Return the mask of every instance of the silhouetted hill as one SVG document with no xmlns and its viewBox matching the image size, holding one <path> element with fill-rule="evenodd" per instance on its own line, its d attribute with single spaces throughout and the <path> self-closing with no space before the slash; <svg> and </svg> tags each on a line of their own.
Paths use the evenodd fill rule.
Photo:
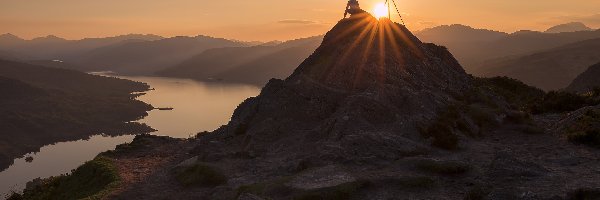
<svg viewBox="0 0 600 200">
<path fill-rule="evenodd" d="M 427 29 L 417 32 L 416 34 L 421 40 L 446 46 L 457 58 L 465 66 L 467 71 L 471 71 L 470 67 L 476 66 L 473 60 L 477 60 L 481 53 L 481 48 L 492 42 L 503 38 L 508 37 L 508 33 L 484 29 L 477 29 L 463 25 L 456 24 L 454 25 L 445 25 Z"/>
<path fill-rule="evenodd" d="M 523 54 L 533 53 L 558 47 L 572 43 L 590 39 L 600 38 L 600 30 L 557 33 L 545 33 L 534 31 L 521 31 L 509 34 L 487 30 L 479 30 L 464 26 L 458 25 L 443 26 L 422 31 L 416 34 L 425 41 L 434 43 L 445 46 L 453 53 L 463 65 L 467 72 L 477 75 L 481 75 L 479 69 L 485 61 Z M 472 37 L 474 41 L 469 41 Z"/>
<path fill-rule="evenodd" d="M 14 48 L 25 43 L 26 41 L 23 39 L 15 35 L 8 33 L 0 35 L 0 48 L 5 49 L 10 48 Z"/>
<path fill-rule="evenodd" d="M 596 88 L 600 88 L 600 63 L 591 66 L 587 68 L 588 69 L 576 77 L 573 81 L 566 89 L 566 90 L 579 93 L 588 92 Z"/>
<path fill-rule="evenodd" d="M 600 39 L 593 39 L 578 42 L 571 44 L 535 53 L 495 60 L 488 62 L 475 73 L 488 77 L 495 76 L 507 76 L 513 78 L 519 79 L 527 84 L 541 88 L 545 90 L 557 90 L 567 87 L 574 79 L 591 65 L 597 63 L 600 58 Z"/>
<path fill-rule="evenodd" d="M 50 68 L 12 61 L 0 60 L 0 122 L 0 165 L 0 169 L 4 169 L 16 158 L 30 152 L 38 151 L 40 147 L 53 143 L 87 138 L 92 135 L 103 133 L 107 134 L 142 133 L 152 131 L 148 126 L 129 122 L 137 120 L 147 115 L 147 111 L 153 108 L 149 105 L 134 99 L 135 95 L 131 92 L 142 92 L 148 90 L 149 86 L 143 83 L 120 79 L 92 75 L 71 70 Z"/>
<path fill-rule="evenodd" d="M 177 64 L 191 57 L 209 49 L 225 47 L 235 47 L 244 46 L 244 44 L 224 39 L 204 36 L 198 36 L 196 37 L 176 37 L 153 41 L 131 42 L 99 48 L 85 53 L 75 58 L 67 60 L 79 65 L 87 67 L 85 70 L 108 71 L 113 71 L 125 74 L 152 74 L 155 72 Z"/>
<path fill-rule="evenodd" d="M 159 36 L 151 35 L 133 34 L 102 38 L 87 38 L 79 40 L 68 40 L 51 35 L 49 36 L 37 38 L 30 40 L 24 40 L 13 35 L 9 34 L 0 35 L 0 50 L 9 51 L 17 53 L 35 59 L 51 60 L 58 59 L 63 59 L 75 56 L 83 52 L 102 47 L 130 40 L 136 40 L 151 41 L 161 39 L 163 38 Z"/>
<path fill-rule="evenodd" d="M 297 66 L 308 56 L 312 53 L 322 40 L 322 36 L 318 36 L 308 38 L 293 40 L 278 44 L 269 43 L 257 46 L 247 47 L 243 47 L 221 48 L 208 50 L 185 61 L 180 64 L 157 73 L 158 75 L 176 77 L 189 78 L 201 80 L 220 79 L 230 82 L 238 82 L 263 85 L 271 78 L 284 78 L 290 75 Z"/>
<path fill-rule="evenodd" d="M 554 26 L 543 32 L 548 33 L 553 33 L 572 32 L 585 31 L 589 31 L 593 30 L 593 29 L 580 22 L 572 22 L 570 23 L 562 24 Z"/>
</svg>

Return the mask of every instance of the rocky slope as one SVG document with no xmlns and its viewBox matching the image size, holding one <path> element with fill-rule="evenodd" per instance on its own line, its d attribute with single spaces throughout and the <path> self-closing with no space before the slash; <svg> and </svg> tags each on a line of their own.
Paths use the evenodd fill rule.
<svg viewBox="0 0 600 200">
<path fill-rule="evenodd" d="M 588 92 L 596 88 L 600 87 L 600 63 L 599 63 L 589 67 L 588 69 L 581 74 L 576 77 L 573 81 L 566 89 L 566 90 L 574 92 Z"/>
<path fill-rule="evenodd" d="M 592 39 L 578 42 L 539 52 L 528 54 L 524 54 L 497 60 L 489 61 L 479 68 L 476 73 L 486 77 L 501 76 L 506 76 L 520 80 L 530 85 L 546 90 L 556 90 L 565 88 L 580 74 L 586 70 L 589 66 L 597 63 L 600 58 L 600 39 Z"/>
</svg>

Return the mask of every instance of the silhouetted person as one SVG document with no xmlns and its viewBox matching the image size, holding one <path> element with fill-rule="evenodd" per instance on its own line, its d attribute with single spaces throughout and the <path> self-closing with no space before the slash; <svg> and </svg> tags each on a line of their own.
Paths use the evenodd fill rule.
<svg viewBox="0 0 600 200">
<path fill-rule="evenodd" d="M 356 0 L 349 0 L 347 4 L 344 16 L 345 19 L 349 13 L 351 15 L 362 12 L 362 9 L 361 9 L 358 1 Z"/>
</svg>

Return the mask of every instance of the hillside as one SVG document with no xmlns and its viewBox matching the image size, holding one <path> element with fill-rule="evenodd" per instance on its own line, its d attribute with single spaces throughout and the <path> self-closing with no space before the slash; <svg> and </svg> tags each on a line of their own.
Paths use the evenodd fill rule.
<svg viewBox="0 0 600 200">
<path fill-rule="evenodd" d="M 459 25 L 453 25 L 451 26 L 442 26 L 424 30 L 415 34 L 423 39 L 423 41 L 437 43 L 435 44 L 446 46 L 457 58 L 468 72 L 477 75 L 482 75 L 480 68 L 484 63 L 488 61 L 507 57 L 534 53 L 590 39 L 600 38 L 600 30 L 556 33 L 545 33 L 533 31 L 521 31 L 509 34 L 488 30 L 475 29 L 470 27 Z"/>
<path fill-rule="evenodd" d="M 600 63 L 591 66 L 587 68 L 587 70 L 582 73 L 575 78 L 572 82 L 566 89 L 568 91 L 577 92 L 581 93 L 584 92 L 588 92 L 596 88 L 600 88 Z"/>
<path fill-rule="evenodd" d="M 133 99 L 132 92 L 140 92 L 148 90 L 149 86 L 145 84 L 126 80 L 91 75 L 75 71 L 50 68 L 11 61 L 0 60 L 0 92 L 2 96 L 0 100 L 0 150 L 0 169 L 4 169 L 16 158 L 30 152 L 38 151 L 40 147 L 58 142 L 84 139 L 92 135 L 103 133 L 109 134 L 142 133 L 152 131 L 148 126 L 128 122 L 137 120 L 146 115 L 146 111 L 151 110 L 151 106 Z"/>
<path fill-rule="evenodd" d="M 477 58 L 482 55 L 481 48 L 489 43 L 503 38 L 508 37 L 508 33 L 484 29 L 477 29 L 463 25 L 456 24 L 454 25 L 445 25 L 427 29 L 425 29 L 415 33 L 421 40 L 445 46 L 453 53 L 463 66 L 468 66 L 464 70 L 471 71 L 473 70 L 468 67 L 475 67 L 477 63 Z"/>
<path fill-rule="evenodd" d="M 600 39 L 592 39 L 578 42 L 531 54 L 528 54 L 490 61 L 486 63 L 474 73 L 488 77 L 497 76 L 506 76 L 518 79 L 530 85 L 541 88 L 545 90 L 556 90 L 565 88 L 580 74 L 585 71 L 587 67 L 597 63 L 600 58 Z"/>
<path fill-rule="evenodd" d="M 227 47 L 235 47 L 244 46 L 244 44 L 224 39 L 201 36 L 195 37 L 176 37 L 153 41 L 140 41 L 128 42 L 96 49 L 83 53 L 78 56 L 65 60 L 81 66 L 85 66 L 87 71 L 114 71 L 120 73 L 132 75 L 145 75 L 152 74 L 157 71 L 177 64 L 208 49 Z"/>
<path fill-rule="evenodd" d="M 79 40 L 68 40 L 55 36 L 50 35 L 45 37 L 35 38 L 31 40 L 25 40 L 11 34 L 0 35 L 0 50 L 9 51 L 34 59 L 50 60 L 59 59 L 63 59 L 75 56 L 83 52 L 89 51 L 94 49 L 119 43 L 134 40 L 150 41 L 162 39 L 160 36 L 152 35 L 133 34 L 102 38 L 87 38 Z"/>
<path fill-rule="evenodd" d="M 191 58 L 176 66 L 164 70 L 157 73 L 158 75 L 175 77 L 190 78 L 200 80 L 214 80 L 216 79 L 231 82 L 247 83 L 259 85 L 263 85 L 272 78 L 284 78 L 290 75 L 295 68 L 307 57 L 313 52 L 322 40 L 322 36 L 306 38 L 289 41 L 279 44 L 270 44 L 248 47 L 240 47 L 212 49 Z"/>
</svg>

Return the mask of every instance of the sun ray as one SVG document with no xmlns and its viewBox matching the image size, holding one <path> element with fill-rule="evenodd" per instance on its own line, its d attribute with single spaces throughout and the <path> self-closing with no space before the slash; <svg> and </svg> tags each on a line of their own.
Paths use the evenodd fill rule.
<svg viewBox="0 0 600 200">
<path fill-rule="evenodd" d="M 417 55 L 417 56 L 421 58 L 424 57 L 424 54 L 419 47 L 415 44 L 411 38 L 409 38 L 408 34 L 407 36 L 405 30 L 401 30 L 402 28 L 398 27 L 402 25 L 394 24 L 391 26 L 392 30 L 392 32 L 399 36 L 395 36 L 401 40 L 401 41 L 407 45 L 407 48 Z"/>
<path fill-rule="evenodd" d="M 363 72 L 368 61 L 370 51 L 372 48 L 373 42 L 375 38 L 376 32 L 376 31 L 371 30 L 366 44 L 361 56 L 357 70 L 358 70 L 356 74 L 355 75 L 352 85 L 353 88 L 357 85 L 359 84 L 360 80 L 362 77 Z"/>
<path fill-rule="evenodd" d="M 350 55 L 354 52 L 356 48 L 363 39 L 365 39 L 366 35 L 370 32 L 372 32 L 372 30 L 375 26 L 377 22 L 371 21 L 370 20 L 370 24 L 366 26 L 368 28 L 364 28 L 359 35 L 348 47 L 341 56 L 338 60 L 324 75 L 327 76 L 324 78 L 331 78 L 331 76 L 335 76 L 335 74 L 332 74 L 331 71 L 336 71 L 337 68 L 343 65 L 347 64 L 347 60 Z"/>
</svg>

